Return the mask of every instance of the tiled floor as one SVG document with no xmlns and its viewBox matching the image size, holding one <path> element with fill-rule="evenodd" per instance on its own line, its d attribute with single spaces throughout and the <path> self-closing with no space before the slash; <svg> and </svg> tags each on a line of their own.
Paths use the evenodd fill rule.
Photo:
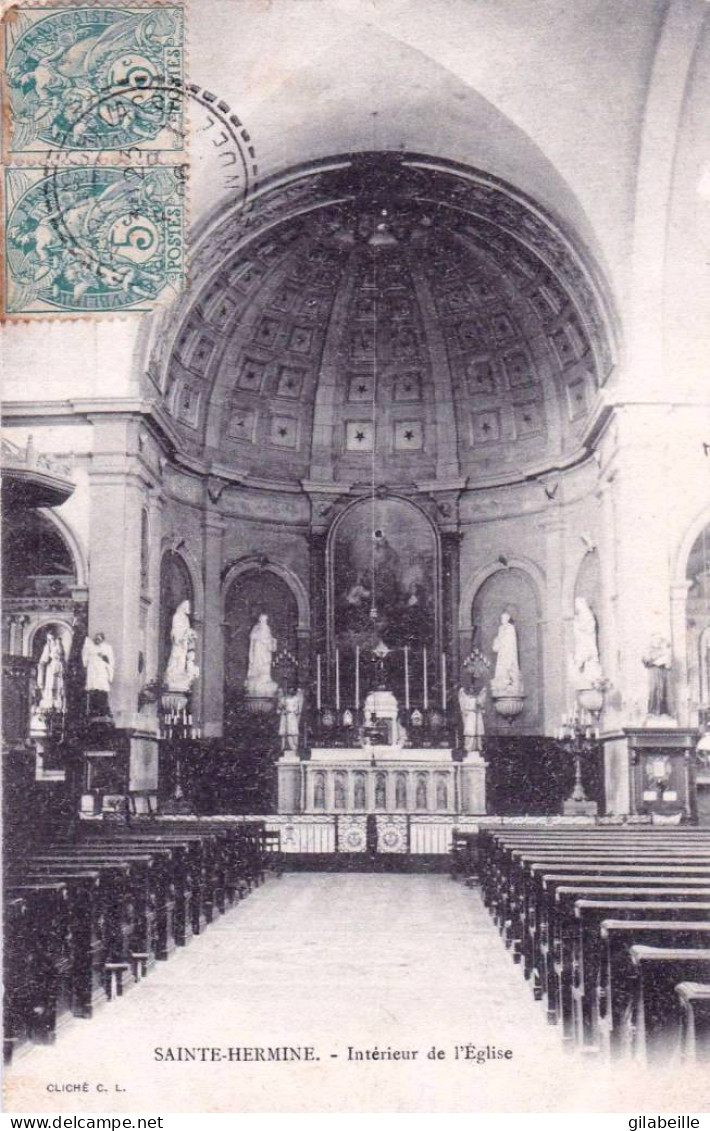
<svg viewBox="0 0 710 1131">
<path fill-rule="evenodd" d="M 578 1110 L 652 1111 L 654 1085 L 626 1075 L 618 1081 L 604 1069 L 563 1056 L 557 1031 L 546 1026 L 543 1013 L 482 908 L 478 894 L 441 876 L 354 874 L 288 874 L 265 885 L 171 959 L 123 999 L 103 1007 L 92 1021 L 72 1021 L 52 1048 L 34 1048 L 18 1058 L 6 1078 L 6 1109 L 17 1111 L 94 1112 L 110 1111 L 439 1112 Z M 287 1063 L 157 1061 L 154 1049 L 217 1048 L 224 1059 L 228 1049 L 283 1047 L 313 1047 L 316 1061 Z M 348 1050 L 388 1049 L 417 1051 L 416 1059 L 350 1060 Z M 512 1059 L 456 1060 L 456 1047 L 512 1049 Z M 57 1092 L 62 1085 L 87 1083 L 88 1092 Z M 676 1110 L 666 1083 L 661 1111 Z M 427 1056 L 434 1045 L 445 1058 Z"/>
</svg>

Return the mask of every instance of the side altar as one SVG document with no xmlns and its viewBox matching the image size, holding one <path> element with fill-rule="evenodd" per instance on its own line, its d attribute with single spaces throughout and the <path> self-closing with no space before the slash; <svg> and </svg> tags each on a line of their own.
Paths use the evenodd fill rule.
<svg viewBox="0 0 710 1131">
<path fill-rule="evenodd" d="M 486 764 L 477 751 L 457 750 L 445 743 L 449 733 L 443 713 L 401 709 L 394 694 L 383 686 L 366 696 L 362 712 L 345 711 L 340 718 L 334 711 L 322 713 L 312 743 L 302 752 L 285 747 L 278 764 L 278 812 L 283 814 L 394 813 L 406 814 L 477 815 L 486 813 Z"/>
</svg>

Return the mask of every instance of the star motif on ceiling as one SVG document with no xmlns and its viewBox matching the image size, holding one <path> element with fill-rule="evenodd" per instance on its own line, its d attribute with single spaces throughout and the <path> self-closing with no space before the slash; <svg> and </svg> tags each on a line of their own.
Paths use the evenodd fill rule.
<svg viewBox="0 0 710 1131">
<path fill-rule="evenodd" d="M 524 414 L 523 417 L 523 421 L 527 424 L 533 423 L 532 422 L 532 418 L 530 414 Z"/>
<path fill-rule="evenodd" d="M 295 381 L 292 379 L 288 379 L 285 383 L 285 387 L 290 390 L 293 390 L 295 387 Z"/>
<path fill-rule="evenodd" d="M 411 383 L 405 383 L 404 387 L 404 391 L 407 392 L 411 392 L 413 387 Z"/>
<path fill-rule="evenodd" d="M 362 431 L 358 431 L 355 435 L 355 439 L 359 442 L 363 442 L 365 439 L 365 433 Z"/>
<path fill-rule="evenodd" d="M 288 430 L 287 428 L 282 426 L 278 428 L 278 433 L 280 437 L 285 438 L 288 434 Z"/>
<path fill-rule="evenodd" d="M 488 422 L 487 421 L 482 424 L 482 432 L 487 433 L 491 431 L 492 425 Z"/>
<path fill-rule="evenodd" d="M 360 384 L 357 388 L 357 392 L 360 394 L 365 394 L 367 391 L 367 386 L 364 384 Z"/>
<path fill-rule="evenodd" d="M 404 436 L 407 441 L 410 441 L 414 439 L 414 434 L 413 430 L 409 429 L 404 431 Z"/>
</svg>

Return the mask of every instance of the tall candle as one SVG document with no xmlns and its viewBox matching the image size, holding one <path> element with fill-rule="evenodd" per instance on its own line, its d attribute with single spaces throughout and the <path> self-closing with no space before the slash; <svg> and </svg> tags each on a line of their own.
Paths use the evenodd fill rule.
<svg viewBox="0 0 710 1131">
<path fill-rule="evenodd" d="M 356 711 L 359 710 L 360 692 L 359 663 L 359 646 L 356 645 L 355 660 L 355 707 Z"/>
<path fill-rule="evenodd" d="M 340 710 L 340 679 L 339 656 L 339 650 L 336 648 L 335 657 L 335 702 L 336 710 Z"/>
<path fill-rule="evenodd" d="M 404 670 L 405 692 L 405 708 L 409 711 L 410 704 L 409 681 L 408 649 L 409 648 L 405 644 L 404 651 Z"/>
<path fill-rule="evenodd" d="M 447 684 L 446 661 L 446 657 L 445 653 L 442 653 L 441 660 L 442 688 L 442 709 L 446 710 L 447 702 Z"/>
<path fill-rule="evenodd" d="M 423 653 L 423 697 L 424 701 L 423 706 L 426 711 L 428 708 L 428 693 L 427 670 L 427 650 L 424 646 Z"/>
<path fill-rule="evenodd" d="M 321 684 L 321 657 L 319 653 L 316 658 L 316 696 L 317 708 L 320 712 L 321 706 L 321 701 L 322 697 L 321 692 L 322 691 Z"/>
</svg>

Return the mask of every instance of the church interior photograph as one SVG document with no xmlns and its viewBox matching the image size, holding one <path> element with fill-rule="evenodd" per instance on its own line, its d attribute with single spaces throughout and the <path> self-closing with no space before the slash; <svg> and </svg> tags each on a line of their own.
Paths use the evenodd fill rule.
<svg viewBox="0 0 710 1131">
<path fill-rule="evenodd" d="M 8 1111 L 343 1112 L 623 1111 L 701 1109 L 710 1051 L 710 7 L 705 0 L 219 0 L 33 4 L 21 2 L 6 21 L 4 47 L 13 129 L 5 178 L 2 480 L 2 556 L 5 1104 Z M 160 281 L 148 247 L 154 240 L 175 256 Z"/>
</svg>

